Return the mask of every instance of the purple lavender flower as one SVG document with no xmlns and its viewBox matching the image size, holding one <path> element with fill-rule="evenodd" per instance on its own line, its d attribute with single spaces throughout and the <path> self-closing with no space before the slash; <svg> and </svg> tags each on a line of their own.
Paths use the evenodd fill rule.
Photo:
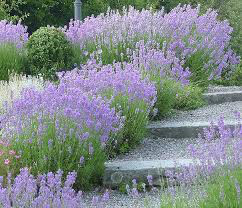
<svg viewBox="0 0 242 208">
<path fill-rule="evenodd" d="M 138 197 L 139 195 L 138 189 L 135 187 L 133 188 L 132 188 L 131 192 L 131 196 L 134 197 Z"/>
<path fill-rule="evenodd" d="M 92 206 L 97 206 L 99 202 L 99 200 L 100 200 L 98 196 L 93 196 L 92 201 Z"/>
<path fill-rule="evenodd" d="M 108 190 L 106 190 L 102 197 L 102 201 L 105 202 L 106 202 L 110 199 L 110 195 Z"/>
<path fill-rule="evenodd" d="M 85 159 L 82 155 L 80 158 L 80 165 L 82 165 L 84 163 Z"/>
<path fill-rule="evenodd" d="M 189 145 L 188 150 L 191 154 L 195 161 L 200 161 L 194 163 L 198 165 L 195 167 L 190 166 L 187 172 L 192 173 L 189 180 L 192 180 L 196 178 L 196 175 L 202 175 L 208 178 L 216 172 L 220 168 L 226 166 L 230 170 L 232 170 L 240 165 L 241 165 L 241 141 L 240 136 L 231 133 L 231 129 L 225 126 L 225 122 L 222 116 L 218 121 L 216 125 L 212 122 L 210 127 L 204 130 L 203 136 L 201 135 L 199 139 L 199 145 Z M 239 123 L 235 129 L 240 128 L 241 124 Z M 188 180 L 188 178 L 185 179 Z"/>
<path fill-rule="evenodd" d="M 116 53 L 122 58 L 124 53 L 129 58 L 135 59 L 132 55 L 133 51 L 138 57 L 145 69 L 150 69 L 157 64 L 177 78 L 186 83 L 190 73 L 188 69 L 183 67 L 185 60 L 198 52 L 202 52 L 204 56 L 200 56 L 202 61 L 204 57 L 209 57 L 209 61 L 204 58 L 203 65 L 204 70 L 214 69 L 210 76 L 210 80 L 221 76 L 222 72 L 230 66 L 234 66 L 239 63 L 239 59 L 229 47 L 229 42 L 231 38 L 232 29 L 229 25 L 227 21 L 220 21 L 218 20 L 216 11 L 210 9 L 204 14 L 200 15 L 200 7 L 193 8 L 189 5 L 179 5 L 166 15 L 163 10 L 155 12 L 148 10 L 138 11 L 131 7 L 124 11 L 123 15 L 117 12 L 113 11 L 105 15 L 100 15 L 96 17 L 91 17 L 86 19 L 82 22 L 72 20 L 69 24 L 69 27 L 64 30 L 69 40 L 75 44 L 79 44 L 81 49 L 86 52 L 88 48 L 88 44 L 91 42 L 98 48 L 116 49 L 120 43 L 126 50 Z M 149 58 L 147 59 L 145 50 L 142 47 L 136 54 L 135 50 L 141 48 L 138 42 L 145 39 L 149 39 L 145 42 L 151 46 L 149 50 Z M 158 39 L 162 39 L 164 42 L 155 48 L 162 48 L 161 52 L 152 50 L 152 44 Z M 155 60 L 153 64 L 148 60 Z M 92 60 L 89 65 L 96 62 Z M 142 61 L 142 55 L 145 55 L 144 59 Z M 97 53 L 97 58 L 101 55 Z M 161 74 L 165 71 L 161 69 Z M 170 66 L 172 62 L 174 67 Z"/>
<path fill-rule="evenodd" d="M 94 152 L 94 149 L 92 143 L 89 143 L 89 153 L 91 156 Z"/>
<path fill-rule="evenodd" d="M 20 21 L 16 25 L 11 22 L 9 22 L 6 20 L 1 20 L 0 23 L 0 45 L 3 43 L 12 43 L 16 45 L 19 48 L 23 47 L 23 45 L 27 42 L 28 38 L 27 27 L 22 26 Z"/>
<path fill-rule="evenodd" d="M 44 207 L 60 207 L 75 208 L 79 208 L 83 207 L 81 197 L 81 192 L 76 193 L 72 186 L 75 180 L 75 173 L 70 173 L 67 177 L 65 184 L 65 186 L 62 186 L 62 171 L 59 171 L 55 174 L 51 173 L 47 173 L 47 175 L 40 175 L 37 180 L 31 175 L 30 175 L 28 170 L 28 168 L 21 169 L 20 174 L 15 178 L 13 183 L 9 182 L 8 188 L 0 187 L 0 206 L 8 208 L 15 207 L 31 207 L 35 208 Z"/>
<path fill-rule="evenodd" d="M 148 175 L 147 177 L 148 183 L 151 187 L 153 184 L 153 179 L 152 175 Z"/>
<path fill-rule="evenodd" d="M 134 179 L 132 181 L 133 186 L 137 186 L 137 181 L 138 180 Z"/>
<path fill-rule="evenodd" d="M 88 139 L 90 134 L 88 133 L 90 132 L 85 132 L 82 137 L 84 140 Z"/>
</svg>

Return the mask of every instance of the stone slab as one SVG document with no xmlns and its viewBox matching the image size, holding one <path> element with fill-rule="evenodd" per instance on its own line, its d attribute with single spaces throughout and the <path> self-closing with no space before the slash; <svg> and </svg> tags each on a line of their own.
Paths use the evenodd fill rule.
<svg viewBox="0 0 242 208">
<path fill-rule="evenodd" d="M 227 102 L 231 102 L 242 101 L 242 91 L 233 91 L 231 92 L 219 92 L 207 93 L 203 94 L 205 100 L 207 104 L 211 105 L 214 104 L 219 104 Z"/>
<path fill-rule="evenodd" d="M 167 177 L 165 173 L 167 170 L 172 171 L 178 171 L 182 167 L 187 167 L 194 163 L 193 159 L 176 159 L 172 160 L 158 160 L 136 161 L 121 161 L 109 162 L 105 163 L 105 171 L 103 181 L 104 185 L 110 187 L 116 187 L 123 183 L 126 184 L 130 183 L 134 178 L 139 182 L 147 183 L 147 176 L 152 174 L 154 185 L 161 185 L 160 181 L 162 177 L 163 178 Z"/>
<path fill-rule="evenodd" d="M 210 127 L 212 125 L 208 122 L 203 121 L 199 122 L 193 122 L 185 121 L 183 122 L 169 122 L 165 123 L 153 122 L 147 127 L 151 135 L 162 138 L 197 138 L 199 133 L 203 133 L 204 128 Z M 232 129 L 237 125 L 237 121 L 225 121 L 225 126 L 230 128 Z"/>
</svg>

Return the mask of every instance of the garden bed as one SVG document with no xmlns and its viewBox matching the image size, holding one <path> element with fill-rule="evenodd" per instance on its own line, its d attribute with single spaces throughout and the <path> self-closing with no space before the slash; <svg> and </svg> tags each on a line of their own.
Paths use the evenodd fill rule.
<svg viewBox="0 0 242 208">
<path fill-rule="evenodd" d="M 203 182 L 226 176 L 219 174 L 217 170 L 224 167 L 224 163 L 234 175 L 236 181 L 225 180 L 224 190 L 233 200 L 231 204 L 239 205 L 240 201 L 237 196 L 241 180 L 237 173 L 241 164 L 240 151 L 242 100 L 242 90 L 241 86 L 219 87 L 211 87 L 216 82 L 240 83 L 240 57 L 236 55 L 229 45 L 232 29 L 228 22 L 219 20 L 215 11 L 209 10 L 205 14 L 199 12 L 199 6 L 194 8 L 189 5 L 178 6 L 169 12 L 146 10 L 139 11 L 131 7 L 121 13 L 116 11 L 87 18 L 82 22 L 71 20 L 67 28 L 41 27 L 29 37 L 26 27 L 20 23 L 14 24 L 4 20 L 0 22 L 0 80 L 0 129 L 0 207 L 71 207 L 100 206 L 114 207 L 119 206 L 142 207 L 142 200 L 134 199 L 142 192 L 152 199 L 148 202 L 158 206 L 158 201 L 162 201 L 154 191 L 158 178 L 164 175 L 167 181 L 162 181 L 161 187 L 167 187 L 167 196 L 174 197 L 173 184 L 193 185 L 202 182 L 209 194 L 209 188 L 217 188 Z M 140 169 L 148 175 L 141 176 L 148 181 L 139 181 L 134 178 L 125 179 L 126 172 L 122 177 L 126 184 L 119 183 L 115 186 L 122 192 L 127 192 L 127 197 L 111 190 L 114 198 L 109 200 L 109 193 L 103 185 L 109 159 L 118 161 L 147 160 L 143 169 L 131 163 L 129 167 L 122 166 L 122 171 L 130 171 L 138 178 Z M 165 159 L 164 164 L 172 168 L 153 177 L 149 172 L 155 173 L 148 160 Z M 188 165 L 179 172 L 174 161 L 167 162 L 166 159 L 186 159 L 189 155 L 188 161 L 199 162 L 199 166 Z M 84 194 L 84 199 L 81 191 L 89 191 L 101 186 L 99 198 L 93 197 L 93 192 Z M 198 206 L 202 207 L 210 199 L 203 196 Z M 119 174 L 114 171 L 109 178 L 117 182 Z M 226 186 L 231 183 L 233 187 L 231 194 L 226 190 Z M 218 122 L 217 126 L 211 125 L 211 121 Z M 222 204 L 228 205 L 225 199 Z"/>
</svg>

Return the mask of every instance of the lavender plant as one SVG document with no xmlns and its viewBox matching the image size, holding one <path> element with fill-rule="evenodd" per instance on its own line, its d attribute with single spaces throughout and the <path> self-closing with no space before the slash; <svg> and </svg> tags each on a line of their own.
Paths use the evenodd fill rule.
<svg viewBox="0 0 242 208">
<path fill-rule="evenodd" d="M 180 86 L 177 91 L 176 98 L 176 102 L 175 100 L 174 107 L 175 109 L 179 109 L 190 110 L 198 108 L 204 105 L 205 103 L 205 101 L 203 99 L 203 93 L 202 89 L 195 85 L 191 84 L 190 85 L 184 86 Z"/>
<path fill-rule="evenodd" d="M 114 108 L 111 108 L 110 103 L 106 102 L 100 97 L 83 91 L 77 87 L 65 85 L 64 82 L 56 86 L 50 83 L 42 92 L 32 89 L 25 89 L 18 100 L 13 101 L 12 106 L 5 109 L 6 112 L 1 119 L 2 139 L 8 141 L 15 152 L 21 156 L 20 160 L 16 163 L 11 164 L 10 169 L 16 173 L 19 167 L 31 167 L 31 173 L 35 175 L 39 173 L 45 173 L 49 171 L 55 171 L 62 169 L 65 175 L 69 172 L 75 170 L 77 173 L 77 187 L 90 188 L 90 184 L 98 183 L 103 170 L 105 155 L 103 148 L 109 139 L 120 129 L 123 124 L 118 113 L 116 113 Z"/>
<path fill-rule="evenodd" d="M 132 53 L 132 63 L 142 72 L 144 76 L 148 77 L 150 81 L 154 82 L 157 90 L 157 100 L 155 104 L 155 110 L 158 113 L 153 113 L 152 118 L 159 119 L 172 112 L 172 108 L 178 108 L 177 103 L 181 103 L 181 98 L 184 98 L 185 90 L 188 95 L 188 90 L 191 94 L 187 98 L 183 100 L 182 108 L 189 108 L 189 104 L 193 104 L 194 107 L 200 106 L 202 102 L 202 96 L 201 92 L 196 94 L 194 90 L 188 85 L 191 74 L 190 70 L 187 68 L 183 68 L 182 63 L 175 55 L 174 53 L 165 54 L 164 50 L 160 49 L 159 44 L 150 42 L 145 44 L 144 41 L 139 41 L 136 45 L 137 49 Z M 198 91 L 200 90 L 197 86 Z"/>
<path fill-rule="evenodd" d="M 1 20 L 0 23 L 0 80 L 8 80 L 11 73 L 20 73 L 24 71 L 24 69 L 26 62 L 26 58 L 25 53 L 23 50 L 23 45 L 27 42 L 28 38 L 27 27 L 24 27 L 19 21 L 16 25 L 11 22 L 6 21 L 8 20 Z"/>
<path fill-rule="evenodd" d="M 2 182 L 0 180 L 0 207 L 9 208 L 13 207 L 20 208 L 20 207 L 33 208 L 56 207 L 77 208 L 86 207 L 83 201 L 81 191 L 77 192 L 72 188 L 76 180 L 77 172 L 70 172 L 66 177 L 65 181 L 63 181 L 63 171 L 59 170 L 55 173 L 51 172 L 34 177 L 27 168 L 20 169 L 20 174 L 15 177 L 13 181 L 11 175 L 8 176 L 8 182 L 7 187 L 2 186 Z M 108 199 L 108 192 L 105 192 L 102 198 L 102 201 L 99 202 L 100 207 L 103 206 Z"/>
<path fill-rule="evenodd" d="M 204 130 L 204 137 L 200 137 L 199 145 L 190 145 L 188 148 L 194 160 L 195 165 L 188 168 L 185 168 L 178 173 L 167 173 L 171 179 L 170 183 L 172 184 L 172 179 L 176 178 L 184 187 L 183 191 L 190 189 L 197 190 L 189 185 L 196 185 L 198 193 L 200 197 L 196 199 L 195 207 L 240 207 L 241 203 L 240 190 L 242 185 L 241 176 L 241 147 L 242 130 L 240 113 L 236 112 L 236 116 L 238 120 L 238 125 L 233 129 L 225 126 L 224 119 L 221 117 L 216 126 L 213 122 L 210 127 Z M 167 207 L 172 207 L 180 202 L 176 200 L 169 200 Z M 189 207 L 187 202 L 185 202 L 184 207 Z"/>
<path fill-rule="evenodd" d="M 17 49 L 15 45 L 8 43 L 0 43 L 0 80 L 9 81 L 11 74 L 20 74 L 25 71 L 24 69 L 26 62 L 26 57 L 24 52 L 23 49 Z"/>
<path fill-rule="evenodd" d="M 18 22 L 16 25 L 11 22 L 9 22 L 6 20 L 1 20 L 0 23 L 0 45 L 4 43 L 12 43 L 16 45 L 19 48 L 23 47 L 23 45 L 27 42 L 28 38 L 27 27 L 21 25 L 21 22 Z"/>
<path fill-rule="evenodd" d="M 121 111 L 121 114 L 125 120 L 122 130 L 118 135 L 115 140 L 112 141 L 110 147 L 115 147 L 115 152 L 124 152 L 139 142 L 144 136 L 146 132 L 145 128 L 148 122 L 148 116 L 156 101 L 156 90 L 155 85 L 150 82 L 147 78 L 142 76 L 142 75 L 135 65 L 123 63 L 123 68 L 121 63 L 117 63 L 113 65 L 101 66 L 92 62 L 82 66 L 83 70 L 81 71 L 75 71 L 67 72 L 62 79 L 67 85 L 74 85 L 86 92 L 91 92 L 100 95 L 111 102 L 111 107 L 115 108 L 117 112 Z"/>
<path fill-rule="evenodd" d="M 184 67 L 189 66 L 194 73 L 201 71 L 207 72 L 208 77 L 205 78 L 214 79 L 220 77 L 222 72 L 238 63 L 238 59 L 229 48 L 230 35 L 232 30 L 227 21 L 218 21 L 216 12 L 209 9 L 205 15 L 199 15 L 199 7 L 193 9 L 190 5 L 181 6 L 179 5 L 166 15 L 163 11 L 153 12 L 148 10 L 144 10 L 140 12 L 132 8 L 123 11 L 122 15 L 118 12 L 111 11 L 104 15 L 103 14 L 96 17 L 92 17 L 85 19 L 83 23 L 79 22 L 71 21 L 67 30 L 66 28 L 66 34 L 73 43 L 80 45 L 81 51 L 91 54 L 95 51 L 105 51 L 102 55 L 102 63 L 109 64 L 123 57 L 124 60 L 128 58 L 127 50 L 133 52 L 136 48 L 136 43 L 140 40 L 156 42 L 163 46 L 165 43 L 164 51 L 165 57 L 169 54 L 174 54 L 181 62 Z"/>
<path fill-rule="evenodd" d="M 242 204 L 241 192 L 242 184 L 242 172 L 241 168 L 236 168 L 238 169 L 231 170 L 223 169 L 224 172 L 219 174 L 214 180 L 209 183 L 205 184 L 205 189 L 206 193 L 205 197 L 201 199 L 198 203 L 200 208 L 211 207 L 240 207 Z"/>
</svg>

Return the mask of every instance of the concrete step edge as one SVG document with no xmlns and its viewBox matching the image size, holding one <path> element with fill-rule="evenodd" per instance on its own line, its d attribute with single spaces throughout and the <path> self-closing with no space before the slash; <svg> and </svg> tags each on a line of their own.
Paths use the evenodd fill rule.
<svg viewBox="0 0 242 208">
<path fill-rule="evenodd" d="M 242 91 L 233 91 L 229 92 L 220 92 L 204 93 L 203 96 L 206 103 L 210 105 L 217 104 L 221 104 L 227 102 L 231 102 L 242 101 Z"/>
<path fill-rule="evenodd" d="M 153 179 L 153 184 L 159 186 L 161 178 L 167 178 L 166 171 L 179 171 L 179 168 L 184 167 L 188 167 L 191 165 L 198 165 L 200 164 L 198 160 L 186 159 L 172 159 L 168 160 L 151 160 L 141 161 L 137 160 L 127 161 L 119 161 L 109 162 L 105 163 L 105 171 L 104 175 L 103 182 L 105 186 L 113 187 L 117 187 L 121 184 L 129 184 L 134 178 L 140 182 L 147 183 L 147 175 L 151 175 Z"/>
<path fill-rule="evenodd" d="M 210 122 L 201 121 L 199 122 L 190 122 L 187 121 L 183 122 L 173 122 L 162 124 L 158 122 L 154 122 L 149 125 L 147 127 L 150 134 L 157 137 L 164 138 L 197 138 L 199 134 L 199 133 L 203 133 L 204 129 L 211 126 Z M 234 121 L 228 120 L 224 122 L 226 127 L 228 127 L 232 129 L 233 130 L 237 125 L 238 127 L 238 121 L 232 120 Z"/>
</svg>

